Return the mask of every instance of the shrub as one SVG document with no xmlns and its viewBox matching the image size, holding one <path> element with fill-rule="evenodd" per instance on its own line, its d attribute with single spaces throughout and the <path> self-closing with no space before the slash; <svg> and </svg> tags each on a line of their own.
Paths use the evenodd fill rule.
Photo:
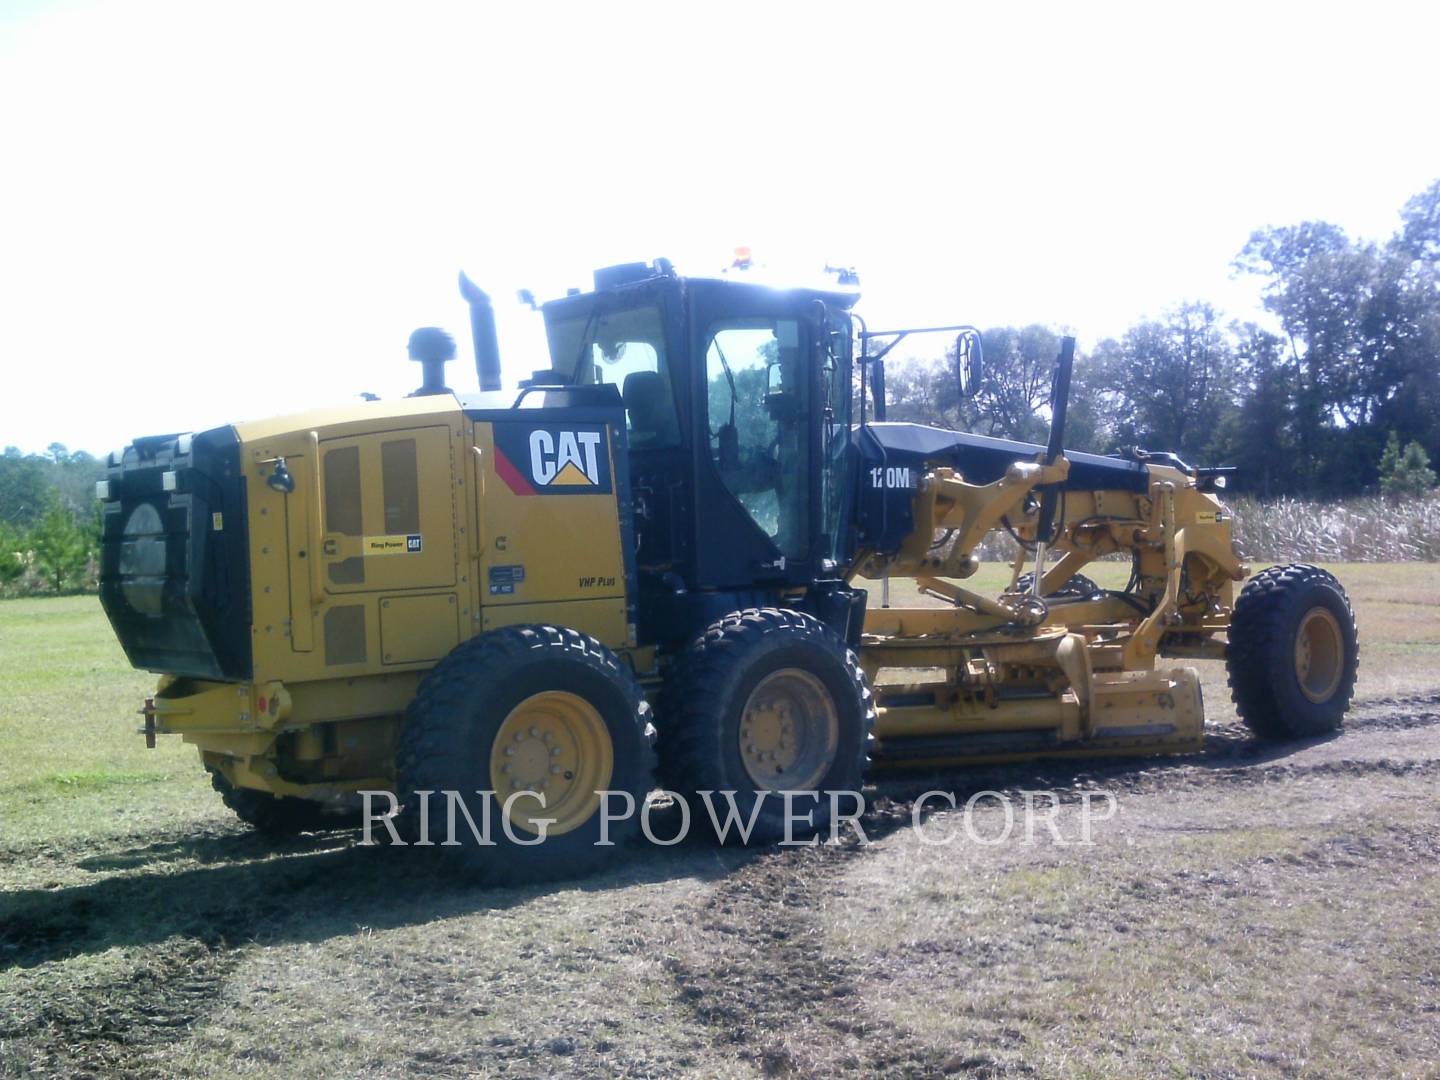
<svg viewBox="0 0 1440 1080">
<path fill-rule="evenodd" d="M 24 532 L 0 521 L 0 590 L 10 586 L 17 581 L 25 574 L 28 564 L 26 552 L 28 547 Z"/>
</svg>

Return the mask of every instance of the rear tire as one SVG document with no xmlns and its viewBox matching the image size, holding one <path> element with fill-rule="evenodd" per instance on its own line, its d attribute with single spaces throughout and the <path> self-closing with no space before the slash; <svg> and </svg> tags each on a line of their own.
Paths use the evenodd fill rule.
<svg viewBox="0 0 1440 1080">
<path fill-rule="evenodd" d="M 1339 729 L 1351 701 L 1358 667 L 1358 640 L 1353 612 L 1343 588 L 1330 573 L 1306 563 L 1266 569 L 1248 582 L 1236 604 L 1230 627 L 1227 660 L 1232 697 L 1242 720 L 1256 734 L 1269 739 L 1292 739 L 1318 736 Z"/>
<path fill-rule="evenodd" d="M 223 802 L 241 820 L 266 836 L 275 839 L 296 835 L 303 832 L 339 827 L 347 823 L 340 817 L 326 814 L 324 805 L 305 799 L 278 796 L 252 789 L 234 786 L 217 769 L 209 768 L 213 790 L 220 794 Z"/>
<path fill-rule="evenodd" d="M 661 779 L 666 788 L 686 798 L 690 806 L 692 826 L 726 843 L 770 843 L 786 837 L 785 804 L 780 791 L 818 792 L 819 798 L 792 797 L 791 837 L 805 837 L 828 826 L 834 805 L 826 792 L 859 792 L 868 765 L 875 717 L 872 691 L 855 655 L 835 633 L 811 616 L 794 610 L 766 608 L 734 612 L 713 624 L 678 657 L 662 698 L 659 749 Z M 735 826 L 721 837 L 699 792 L 710 792 L 715 812 L 723 823 L 730 807 L 723 792 L 733 792 L 739 824 L 756 821 L 747 839 Z M 840 796 L 842 812 L 853 812 L 853 801 Z"/>
<path fill-rule="evenodd" d="M 509 627 L 479 635 L 459 645 L 427 675 L 408 709 L 397 750 L 398 829 L 408 844 L 420 840 L 420 803 L 428 800 L 428 840 L 447 868 L 497 884 L 537 881 L 587 874 L 613 859 L 639 827 L 640 811 L 652 787 L 654 769 L 649 710 L 634 675 L 611 650 L 592 637 L 565 627 L 535 625 Z M 627 792 L 634 801 L 634 813 L 609 823 L 606 846 L 600 844 L 601 790 Z M 456 805 L 454 846 L 447 846 L 447 791 L 459 792 L 478 829 L 488 820 L 490 845 L 479 844 Z M 511 804 L 510 833 L 502 826 L 505 800 L 517 791 L 536 791 L 546 796 L 543 810 L 535 797 L 521 795 Z M 611 812 L 621 814 L 625 808 L 617 798 Z"/>
</svg>

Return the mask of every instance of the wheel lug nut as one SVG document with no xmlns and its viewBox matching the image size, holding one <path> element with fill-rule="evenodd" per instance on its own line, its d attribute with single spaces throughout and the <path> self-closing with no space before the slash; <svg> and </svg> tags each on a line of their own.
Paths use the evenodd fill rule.
<svg viewBox="0 0 1440 1080">
<path fill-rule="evenodd" d="M 515 746 L 510 746 L 506 748 L 505 752 L 507 756 L 514 756 L 516 752 Z"/>
<path fill-rule="evenodd" d="M 540 734 L 539 728 L 533 726 L 529 729 L 529 733 L 531 737 L 538 738 Z"/>
<path fill-rule="evenodd" d="M 550 753 L 552 757 L 559 757 L 562 751 L 560 747 L 556 746 L 551 748 Z"/>
<path fill-rule="evenodd" d="M 559 775 L 561 773 L 561 769 L 559 765 L 552 765 L 550 769 L 551 774 L 555 775 Z"/>
</svg>

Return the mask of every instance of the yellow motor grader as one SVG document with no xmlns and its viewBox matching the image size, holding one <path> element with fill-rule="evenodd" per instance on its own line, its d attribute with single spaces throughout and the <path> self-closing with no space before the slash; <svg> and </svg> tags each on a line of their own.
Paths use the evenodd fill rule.
<svg viewBox="0 0 1440 1080">
<path fill-rule="evenodd" d="M 607 799 L 643 801 L 657 784 L 683 796 L 726 791 L 757 841 L 775 840 L 787 825 L 779 793 L 856 791 L 870 767 L 1198 750 L 1205 720 L 1194 660 L 1226 659 L 1239 714 L 1262 737 L 1306 737 L 1337 728 L 1349 704 L 1358 663 L 1355 624 L 1343 589 L 1326 571 L 1298 564 L 1248 576 L 1232 545 L 1230 516 L 1215 493 L 1229 470 L 1192 468 L 1170 453 L 1068 454 L 1062 445 L 1074 342 L 1066 338 L 1058 360 L 1046 447 L 885 420 L 884 357 L 909 331 L 871 331 L 852 309 L 859 293 L 847 282 L 781 290 L 743 277 L 689 278 L 660 261 L 597 270 L 593 287 L 543 304 L 550 362 L 516 392 L 503 393 L 491 300 L 464 277 L 481 392 L 457 395 L 444 385 L 454 340 L 430 327 L 410 339 L 425 378 L 415 395 L 137 441 L 109 458 L 103 499 L 102 602 L 131 663 L 162 675 L 144 710 L 147 737 L 174 732 L 195 745 L 226 803 L 249 823 L 275 834 L 319 826 L 326 809 L 368 790 L 394 795 L 400 834 L 424 842 L 427 823 L 454 812 L 446 791 L 472 799 L 466 816 L 505 821 L 489 843 L 436 847 L 462 868 L 506 880 L 579 872 L 612 856 L 637 823 L 606 819 Z M 996 596 L 969 589 L 982 539 L 999 529 L 1017 541 L 1009 587 Z M 986 379 L 980 336 L 972 326 L 930 328 L 953 336 L 958 389 L 969 394 Z M 875 605 L 861 583 L 913 578 L 928 606 Z M 1103 590 L 1079 572 L 1093 559 L 1129 557 L 1128 586 Z M 810 825 L 823 828 L 835 802 L 816 797 Z"/>
</svg>

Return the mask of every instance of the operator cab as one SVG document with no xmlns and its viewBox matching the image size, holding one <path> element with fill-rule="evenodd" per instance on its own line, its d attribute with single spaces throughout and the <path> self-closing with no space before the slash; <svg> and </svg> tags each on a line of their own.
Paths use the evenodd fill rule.
<svg viewBox="0 0 1440 1080">
<path fill-rule="evenodd" d="M 624 404 L 643 625 L 647 610 L 687 634 L 712 603 L 718 610 L 774 602 L 780 592 L 835 578 L 848 555 L 851 381 L 851 307 L 855 292 L 774 288 L 748 280 L 678 278 L 662 260 L 653 267 L 635 263 L 596 272 L 595 291 L 552 301 L 543 306 L 553 368 L 544 375 L 563 385 L 615 385 Z M 658 625 L 654 636 L 669 637 L 667 625 Z"/>
</svg>

